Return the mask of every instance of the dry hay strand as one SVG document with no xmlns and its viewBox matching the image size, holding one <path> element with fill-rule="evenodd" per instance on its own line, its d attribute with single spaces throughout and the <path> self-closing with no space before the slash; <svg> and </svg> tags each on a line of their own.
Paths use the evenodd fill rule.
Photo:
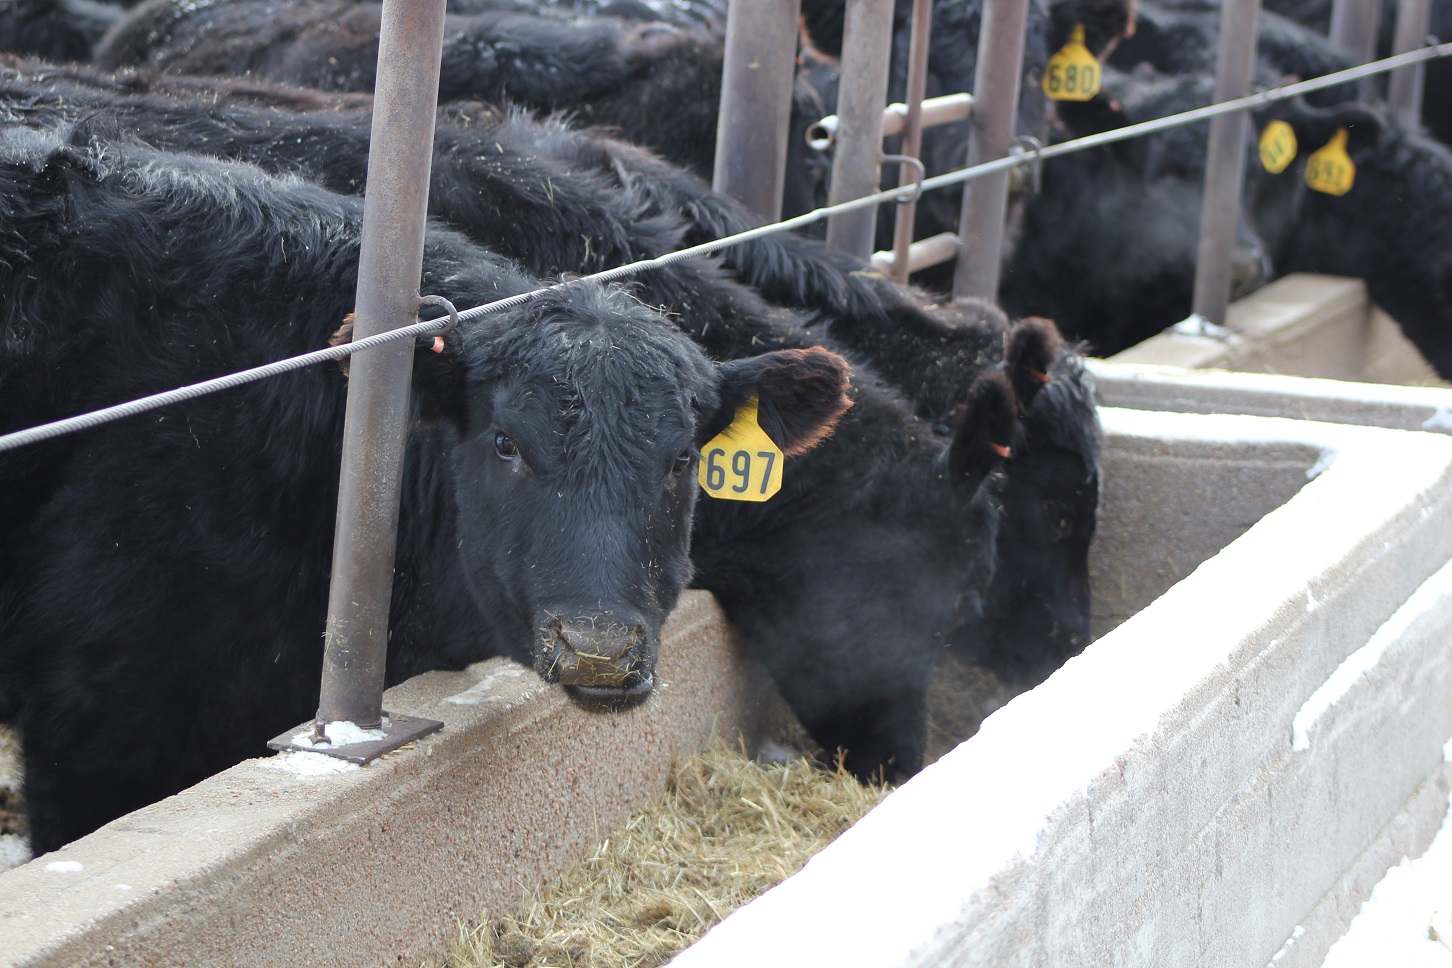
<svg viewBox="0 0 1452 968">
<path fill-rule="evenodd" d="M 701 755 L 676 765 L 665 800 L 631 818 L 579 865 L 560 874 L 515 915 L 472 928 L 462 926 L 448 965 L 461 968 L 656 968 L 696 940 L 720 919 L 800 869 L 805 862 L 880 801 L 891 788 L 861 783 L 839 767 L 832 771 L 803 759 L 762 766 L 717 740 Z"/>
</svg>

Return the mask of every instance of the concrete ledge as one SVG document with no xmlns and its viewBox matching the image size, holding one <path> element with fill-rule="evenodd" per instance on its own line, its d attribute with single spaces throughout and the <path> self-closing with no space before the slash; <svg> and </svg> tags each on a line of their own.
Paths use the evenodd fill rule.
<svg viewBox="0 0 1452 968">
<path fill-rule="evenodd" d="M 582 856 L 599 835 L 663 792 L 674 756 L 703 746 L 713 732 L 754 738 L 782 723 L 785 711 L 768 677 L 734 650 L 713 597 L 689 591 L 666 628 L 659 665 L 662 684 L 653 699 L 637 710 L 615 715 L 586 714 L 528 670 L 497 659 L 462 672 L 425 674 L 388 691 L 386 708 L 445 721 L 445 730 L 362 770 L 311 776 L 288 770 L 280 757 L 247 761 L 174 797 L 119 819 L 90 836 L 0 876 L 0 965 L 235 965 L 258 966 L 415 964 L 442 951 L 456 919 L 512 909 L 537 880 Z"/>
<path fill-rule="evenodd" d="M 1434 387 L 1407 387 L 1321 379 L 1090 360 L 1087 365 L 1094 378 L 1102 406 L 1187 413 L 1240 414 L 1281 417 L 1366 426 L 1372 426 L 1452 434 L 1452 390 Z"/>
<path fill-rule="evenodd" d="M 1231 335 L 1222 339 L 1183 334 L 1171 329 L 1109 358 L 1116 363 L 1222 369 L 1357 381 L 1446 386 L 1391 319 L 1369 302 L 1361 279 L 1291 273 L 1229 306 L 1225 324 Z"/>
<path fill-rule="evenodd" d="M 981 732 L 904 786 L 789 880 L 730 917 L 672 963 L 678 966 L 754 964 L 911 965 L 1261 965 L 1271 960 L 1300 927 L 1300 964 L 1314 964 L 1400 845 L 1424 843 L 1443 779 L 1442 745 L 1452 733 L 1452 660 L 1444 648 L 1452 603 L 1452 442 L 1441 436 L 1280 420 L 1105 411 L 1110 438 L 1132 436 L 1173 441 L 1300 444 L 1325 454 L 1324 470 L 1285 503 L 1042 684 L 987 718 Z M 1345 685 L 1317 694 L 1332 677 Z M 1292 743 L 1299 716 L 1305 741 Z"/>
</svg>

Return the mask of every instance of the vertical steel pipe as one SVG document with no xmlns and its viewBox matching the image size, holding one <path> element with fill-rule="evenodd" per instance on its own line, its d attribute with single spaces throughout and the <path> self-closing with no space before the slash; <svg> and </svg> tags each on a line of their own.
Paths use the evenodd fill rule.
<svg viewBox="0 0 1452 968">
<path fill-rule="evenodd" d="M 931 34 L 932 0 L 913 0 L 907 89 L 905 97 L 906 114 L 900 155 L 921 158 L 923 111 Z M 906 283 L 910 272 L 910 250 L 913 241 L 916 199 L 899 204 L 896 210 L 891 275 L 897 282 Z M 916 176 L 909 166 L 903 165 L 899 180 L 900 185 L 910 184 Z"/>
<path fill-rule="evenodd" d="M 1329 37 L 1333 46 L 1353 57 L 1358 65 L 1374 60 L 1377 42 L 1380 0 L 1333 0 Z"/>
<path fill-rule="evenodd" d="M 829 192 L 829 204 L 838 204 L 876 192 L 880 187 L 881 127 L 886 98 L 892 38 L 893 0 L 847 0 L 837 112 L 840 119 Z M 829 217 L 825 241 L 831 247 L 850 253 L 866 261 L 874 250 L 876 206 Z"/>
<path fill-rule="evenodd" d="M 392 580 L 414 348 L 409 340 L 358 353 L 351 362 L 342 454 L 342 469 L 318 720 L 377 726 L 381 717 Z M 359 268 L 354 336 L 360 339 L 416 320 L 446 0 L 384 0 Z"/>
<path fill-rule="evenodd" d="M 1192 312 L 1215 325 L 1224 325 L 1232 286 L 1231 269 L 1232 251 L 1242 207 L 1246 140 L 1250 122 L 1247 111 L 1214 117 L 1210 125 Z M 1218 102 L 1244 96 L 1250 92 L 1261 0 L 1224 0 L 1221 10 L 1214 100 Z"/>
<path fill-rule="evenodd" d="M 733 0 L 728 8 L 722 86 L 713 174 L 713 189 L 736 199 L 768 222 L 780 219 L 790 123 L 798 36 L 799 0 Z"/>
<path fill-rule="evenodd" d="M 1390 73 L 1388 100 L 1391 108 L 1407 121 L 1416 122 L 1420 120 L 1424 88 L 1425 62 L 1401 68 Z M 1397 54 L 1422 47 L 1426 43 L 1430 27 L 1430 0 L 1398 0 L 1396 25 L 1392 53 Z"/>
<path fill-rule="evenodd" d="M 985 0 L 973 94 L 975 98 L 974 119 L 969 142 L 967 164 L 971 166 L 1005 157 L 1014 131 L 1020 92 L 1028 0 Z M 961 211 L 959 235 L 961 241 L 954 281 L 954 296 L 976 296 L 992 301 L 997 299 L 1010 174 L 1006 169 L 966 183 Z"/>
</svg>

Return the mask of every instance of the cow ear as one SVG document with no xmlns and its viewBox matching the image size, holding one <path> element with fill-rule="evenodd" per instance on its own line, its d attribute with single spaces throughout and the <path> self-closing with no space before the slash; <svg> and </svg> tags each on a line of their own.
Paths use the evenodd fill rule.
<svg viewBox="0 0 1452 968">
<path fill-rule="evenodd" d="M 699 442 L 708 441 L 732 422 L 739 407 L 754 396 L 758 399 L 758 425 L 788 458 L 809 451 L 831 434 L 842 415 L 852 405 L 848 392 L 852 366 L 841 356 L 823 348 L 781 350 L 718 365 L 721 401 L 716 412 L 703 418 Z"/>
<path fill-rule="evenodd" d="M 995 467 L 1010 455 L 1010 447 L 1017 430 L 1018 405 L 1009 380 L 1004 374 L 995 370 L 980 374 L 969 388 L 968 395 L 957 416 L 953 440 L 948 456 L 949 471 L 954 485 L 962 488 L 963 497 L 971 497 Z"/>
<path fill-rule="evenodd" d="M 1004 362 L 1004 368 L 1013 390 L 1020 413 L 1028 412 L 1040 390 L 1049 382 L 1049 370 L 1062 351 L 1063 340 L 1054 322 L 1040 317 L 1028 317 L 1015 324 L 1008 333 Z"/>
<path fill-rule="evenodd" d="M 1286 119 L 1293 127 L 1302 153 L 1308 155 L 1329 142 L 1337 130 L 1344 127 L 1348 132 L 1346 149 L 1353 161 L 1358 163 L 1380 143 L 1382 133 L 1389 123 L 1386 114 L 1374 106 L 1357 102 L 1344 103 L 1325 108 L 1316 108 L 1298 100 L 1291 108 Z"/>
<path fill-rule="evenodd" d="M 412 380 L 412 394 L 417 403 L 419 419 L 428 423 L 443 421 L 461 424 L 465 413 L 462 368 L 459 364 L 461 349 L 458 332 L 443 337 L 421 340 L 415 352 Z M 328 340 L 331 347 L 352 342 L 355 316 L 350 312 Z M 350 376 L 350 356 L 339 359 L 338 366 L 344 376 Z"/>
</svg>

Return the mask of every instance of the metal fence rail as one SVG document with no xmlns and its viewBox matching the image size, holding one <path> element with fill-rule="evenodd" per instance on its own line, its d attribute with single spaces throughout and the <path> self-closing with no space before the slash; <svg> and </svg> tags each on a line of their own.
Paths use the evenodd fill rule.
<svg viewBox="0 0 1452 968">
<path fill-rule="evenodd" d="M 1452 43 L 1434 45 L 1317 78 L 1254 93 L 1231 100 L 1050 145 L 927 178 L 920 183 L 891 188 L 724 237 L 486 303 L 457 313 L 459 324 L 523 304 L 565 287 L 587 283 L 606 283 L 780 233 L 807 227 L 831 216 L 909 197 L 919 190 L 932 191 L 959 184 L 996 172 L 1211 119 L 1217 116 L 1252 109 L 1374 75 L 1452 55 Z M 396 340 L 430 337 L 448 330 L 449 320 L 431 320 L 338 346 L 327 348 L 39 426 L 0 435 L 0 453 L 31 444 L 312 365 L 338 359 Z"/>
</svg>

